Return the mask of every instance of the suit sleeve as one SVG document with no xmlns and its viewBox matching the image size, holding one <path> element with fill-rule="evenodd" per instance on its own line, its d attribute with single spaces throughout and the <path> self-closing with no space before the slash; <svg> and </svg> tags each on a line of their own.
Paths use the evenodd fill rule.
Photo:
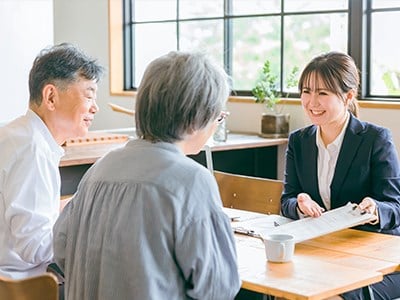
<svg viewBox="0 0 400 300">
<path fill-rule="evenodd" d="M 372 192 L 371 197 L 375 199 L 377 203 L 380 222 L 377 226 L 379 226 L 381 230 L 390 230 L 400 226 L 400 168 L 398 156 L 390 131 L 387 129 L 382 128 L 378 133 L 374 142 L 371 163 Z"/>
<path fill-rule="evenodd" d="M 299 219 L 297 211 L 297 195 L 302 192 L 298 175 L 295 158 L 296 153 L 295 150 L 296 136 L 292 134 L 289 136 L 289 140 L 288 147 L 286 153 L 286 164 L 285 177 L 284 190 L 281 199 L 281 211 L 282 215 L 288 217 L 292 219 Z"/>
</svg>

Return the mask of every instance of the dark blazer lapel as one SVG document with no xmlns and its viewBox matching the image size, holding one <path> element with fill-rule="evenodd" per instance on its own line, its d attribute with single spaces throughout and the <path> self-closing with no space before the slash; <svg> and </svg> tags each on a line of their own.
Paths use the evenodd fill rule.
<svg viewBox="0 0 400 300">
<path fill-rule="evenodd" d="M 357 154 L 360 144 L 364 137 L 360 134 L 363 130 L 363 124 L 350 113 L 350 118 L 348 126 L 345 133 L 341 149 L 338 158 L 331 186 L 331 203 L 336 203 L 336 199 L 345 180 L 349 169 L 350 168 L 355 155 Z"/>
<path fill-rule="evenodd" d="M 303 132 L 302 141 L 303 148 L 302 151 L 302 156 L 301 158 L 304 165 L 305 163 L 308 167 L 304 168 L 303 179 L 305 191 L 306 190 L 312 191 L 311 195 L 318 195 L 318 198 L 320 198 L 319 194 L 318 177 L 317 163 L 318 151 L 316 144 L 316 138 L 317 130 L 316 126 L 310 126 Z"/>
</svg>

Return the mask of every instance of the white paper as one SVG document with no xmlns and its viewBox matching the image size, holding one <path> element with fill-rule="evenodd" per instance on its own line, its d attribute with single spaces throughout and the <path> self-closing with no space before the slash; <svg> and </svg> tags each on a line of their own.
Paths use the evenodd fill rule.
<svg viewBox="0 0 400 300">
<path fill-rule="evenodd" d="M 228 215 L 231 220 L 231 225 L 234 232 L 256 237 L 260 237 L 259 232 L 266 232 L 273 228 L 293 221 L 292 219 L 279 215 L 269 215 L 236 209 L 226 208 L 224 206 L 223 211 Z"/>
<path fill-rule="evenodd" d="M 309 217 L 291 222 L 271 229 L 265 230 L 261 227 L 256 231 L 263 236 L 273 233 L 285 233 L 293 235 L 295 238 L 296 242 L 299 242 L 337 231 L 366 223 L 374 220 L 375 216 L 372 214 L 362 212 L 356 204 L 348 203 L 348 204 L 339 208 L 327 211 L 319 217 L 315 218 Z"/>
</svg>

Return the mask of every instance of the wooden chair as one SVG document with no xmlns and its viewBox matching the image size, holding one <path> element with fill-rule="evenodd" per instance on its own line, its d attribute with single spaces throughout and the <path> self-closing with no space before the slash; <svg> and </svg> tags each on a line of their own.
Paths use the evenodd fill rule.
<svg viewBox="0 0 400 300">
<path fill-rule="evenodd" d="M 18 280 L 0 277 L 0 299 L 15 300 L 58 300 L 58 284 L 56 276 L 50 273 L 47 273 L 42 275 Z"/>
<path fill-rule="evenodd" d="M 280 212 L 281 204 L 280 199 L 283 188 L 283 183 L 281 180 L 277 180 L 239 175 L 217 171 L 213 171 L 218 184 L 223 206 L 233 208 L 256 212 L 268 214 L 279 214 Z"/>
</svg>

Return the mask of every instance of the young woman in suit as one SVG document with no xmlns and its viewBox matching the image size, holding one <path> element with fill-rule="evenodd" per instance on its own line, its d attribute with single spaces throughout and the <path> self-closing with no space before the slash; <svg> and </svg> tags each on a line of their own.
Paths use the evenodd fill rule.
<svg viewBox="0 0 400 300">
<path fill-rule="evenodd" d="M 286 157 L 285 188 L 282 197 L 282 214 L 293 219 L 305 217 L 319 217 L 324 211 L 340 207 L 349 202 L 357 203 L 360 208 L 377 216 L 373 222 L 359 227 L 360 229 L 391 234 L 400 235 L 400 167 L 398 155 L 389 130 L 379 126 L 359 120 L 357 98 L 359 79 L 359 72 L 352 58 L 347 54 L 336 52 L 330 52 L 313 58 L 302 72 L 299 83 L 302 105 L 313 125 L 291 132 Z M 376 299 L 391 299 L 400 297 L 400 273 L 395 273 L 384 277 L 383 281 L 371 286 Z M 357 290 L 341 295 L 345 299 L 364 299 L 363 290 Z"/>
</svg>

